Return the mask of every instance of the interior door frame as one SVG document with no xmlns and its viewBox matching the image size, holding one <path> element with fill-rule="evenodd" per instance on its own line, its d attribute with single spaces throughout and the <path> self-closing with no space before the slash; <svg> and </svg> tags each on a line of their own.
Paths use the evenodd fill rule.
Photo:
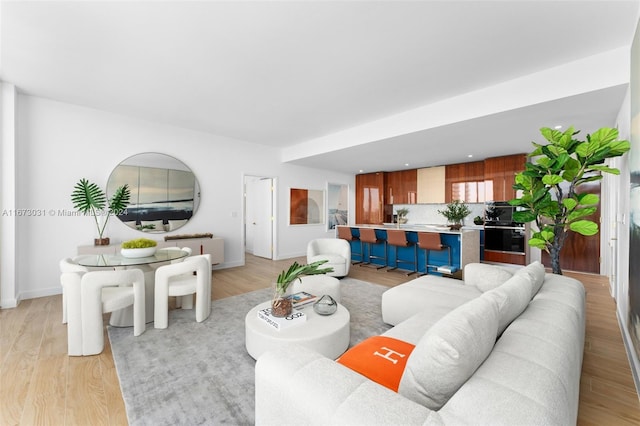
<svg viewBox="0 0 640 426">
<path fill-rule="evenodd" d="M 277 177 L 258 174 L 244 173 L 242 176 L 242 228 L 241 232 L 242 236 L 241 241 L 241 252 L 242 264 L 246 264 L 246 239 L 247 213 L 246 209 L 247 201 L 246 186 L 247 178 L 252 178 L 271 179 L 273 188 L 272 193 L 272 219 L 271 223 L 272 229 L 272 245 L 271 258 L 272 260 L 276 259 L 277 247 L 277 225 L 278 221 L 277 202 Z"/>
</svg>

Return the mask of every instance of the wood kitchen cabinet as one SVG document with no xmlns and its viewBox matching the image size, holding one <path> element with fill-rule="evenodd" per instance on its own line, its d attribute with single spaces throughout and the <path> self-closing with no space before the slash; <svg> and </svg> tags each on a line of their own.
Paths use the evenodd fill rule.
<svg viewBox="0 0 640 426">
<path fill-rule="evenodd" d="M 515 155 L 488 158 L 484 160 L 485 190 L 485 199 L 488 201 L 508 201 L 516 197 L 516 193 L 513 187 L 515 175 L 525 169 L 526 154 L 517 154 Z"/>
<path fill-rule="evenodd" d="M 417 170 L 417 203 L 445 203 L 445 166 L 434 167 L 422 168 Z"/>
<path fill-rule="evenodd" d="M 458 200 L 470 203 L 484 202 L 485 198 L 484 179 L 484 161 L 473 162 L 454 164 L 445 166 L 445 202 L 448 203 L 454 200 Z"/>
<path fill-rule="evenodd" d="M 391 221 L 391 206 L 385 198 L 385 194 L 387 187 L 387 173 L 383 172 L 376 172 L 374 173 L 362 174 L 356 175 L 356 223 L 361 224 L 378 224 Z"/>
<path fill-rule="evenodd" d="M 386 172 L 386 180 L 385 203 L 388 204 L 415 204 L 417 201 L 417 169 L 412 169 L 410 170 L 406 170 L 390 172 Z"/>
</svg>

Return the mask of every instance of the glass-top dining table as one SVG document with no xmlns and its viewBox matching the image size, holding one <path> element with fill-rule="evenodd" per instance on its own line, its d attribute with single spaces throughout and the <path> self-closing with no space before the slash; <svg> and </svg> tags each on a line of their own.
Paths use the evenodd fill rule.
<svg viewBox="0 0 640 426">
<path fill-rule="evenodd" d="M 155 264 L 160 267 L 161 264 L 181 259 L 189 256 L 189 252 L 178 249 L 158 249 L 153 256 L 134 258 L 125 257 L 120 254 L 108 254 L 86 255 L 78 256 L 75 260 L 79 265 L 91 268 L 109 268 L 113 269 L 122 268 L 135 268 L 140 269 L 144 272 L 145 280 L 145 315 L 147 323 L 154 321 L 155 269 L 149 266 Z M 126 327 L 133 326 L 133 307 L 131 306 L 112 312 L 109 322 L 110 325 L 117 327 Z"/>
<path fill-rule="evenodd" d="M 182 250 L 161 250 L 156 251 L 154 255 L 146 257 L 134 258 L 125 257 L 120 254 L 108 254 L 86 255 L 77 257 L 76 261 L 79 265 L 87 267 L 105 267 L 110 268 L 139 266 L 172 261 L 187 257 L 189 253 Z"/>
</svg>

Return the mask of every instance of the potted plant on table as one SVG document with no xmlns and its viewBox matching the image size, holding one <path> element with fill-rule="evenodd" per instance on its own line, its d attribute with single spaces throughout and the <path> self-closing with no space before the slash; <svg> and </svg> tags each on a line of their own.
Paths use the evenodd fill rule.
<svg viewBox="0 0 640 426">
<path fill-rule="evenodd" d="M 140 238 L 132 240 L 126 241 L 121 244 L 121 256 L 128 258 L 139 258 L 152 256 L 156 252 L 157 248 L 157 242 L 153 240 L 145 238 Z"/>
<path fill-rule="evenodd" d="M 86 179 L 82 178 L 75 186 L 71 198 L 74 208 L 80 212 L 85 214 L 91 214 L 94 218 L 97 229 L 98 237 L 94 241 L 94 245 L 109 245 L 109 238 L 104 238 L 103 234 L 109 218 L 113 214 L 121 214 L 126 208 L 130 200 L 130 190 L 127 184 L 125 184 L 116 189 L 112 197 L 108 201 L 105 192 L 94 183 L 90 182 Z M 104 218 L 101 225 L 99 218 Z"/>
<path fill-rule="evenodd" d="M 409 208 L 400 208 L 396 210 L 397 217 L 397 221 L 399 224 L 403 224 L 407 223 L 407 217 L 406 217 L 409 212 Z"/>
<path fill-rule="evenodd" d="M 333 271 L 333 267 L 323 268 L 319 267 L 329 260 L 321 260 L 305 265 L 301 265 L 294 261 L 288 270 L 280 272 L 274 287 L 274 295 L 272 301 L 272 307 L 271 314 L 276 317 L 284 317 L 291 314 L 292 310 L 292 302 L 288 297 L 288 291 L 290 286 L 295 280 L 300 278 L 305 275 L 310 275 L 325 274 Z"/>
<path fill-rule="evenodd" d="M 439 213 L 445 217 L 449 221 L 450 225 L 450 229 L 455 230 L 459 230 L 462 226 L 464 218 L 470 214 L 471 212 L 470 208 L 463 202 L 459 200 L 455 200 L 448 204 L 444 210 L 438 210 L 438 214 Z"/>
</svg>

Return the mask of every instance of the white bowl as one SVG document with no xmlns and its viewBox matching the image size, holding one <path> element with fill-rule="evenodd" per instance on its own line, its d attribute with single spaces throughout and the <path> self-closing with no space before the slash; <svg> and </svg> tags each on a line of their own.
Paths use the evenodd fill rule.
<svg viewBox="0 0 640 426">
<path fill-rule="evenodd" d="M 146 248 L 135 248 L 129 249 L 121 248 L 121 256 L 128 258 L 138 258 L 149 257 L 154 255 L 158 247 L 148 247 Z"/>
</svg>

